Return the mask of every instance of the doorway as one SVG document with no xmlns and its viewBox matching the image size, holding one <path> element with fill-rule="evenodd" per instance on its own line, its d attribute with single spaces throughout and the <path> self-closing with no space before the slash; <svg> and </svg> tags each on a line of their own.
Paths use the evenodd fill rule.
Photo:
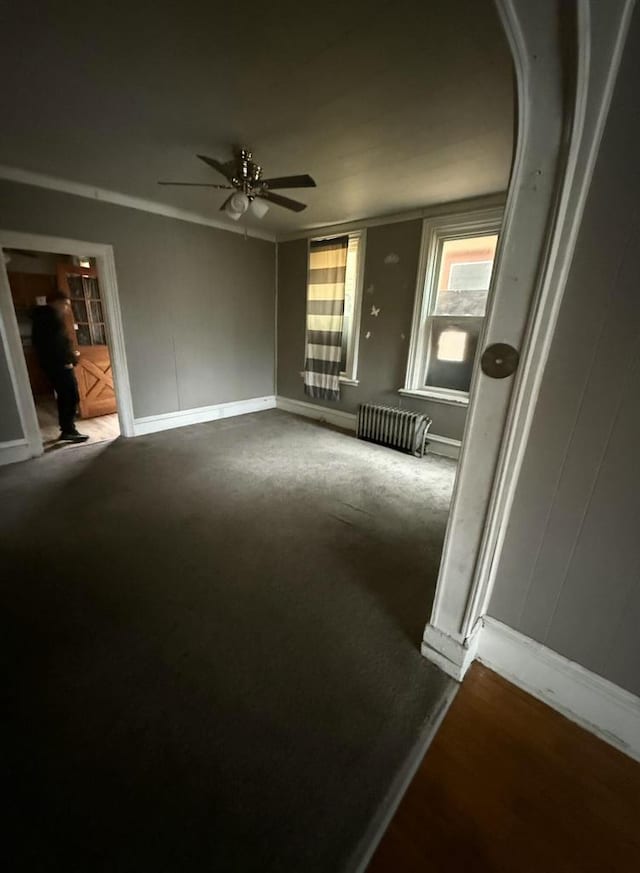
<svg viewBox="0 0 640 873">
<path fill-rule="evenodd" d="M 91 443 L 114 439 L 120 435 L 110 353 L 95 258 L 82 258 L 45 252 L 4 248 L 3 255 L 33 399 L 45 451 L 70 445 L 61 440 L 55 392 L 49 378 L 43 368 L 33 336 L 33 325 L 51 312 L 52 295 L 63 293 L 69 302 L 62 318 L 65 336 L 75 357 L 75 378 L 78 389 L 77 415 L 81 433 L 88 437 L 87 442 Z"/>
<path fill-rule="evenodd" d="M 33 317 L 56 295 L 64 295 L 69 302 L 63 315 L 64 328 L 75 360 L 74 373 L 78 388 L 77 429 L 88 437 L 89 444 L 133 435 L 133 416 L 112 247 L 105 245 L 26 234 L 0 231 L 0 310 L 9 366 L 24 436 L 24 458 L 35 457 L 49 450 L 62 448 L 55 393 L 39 362 L 32 340 Z"/>
</svg>

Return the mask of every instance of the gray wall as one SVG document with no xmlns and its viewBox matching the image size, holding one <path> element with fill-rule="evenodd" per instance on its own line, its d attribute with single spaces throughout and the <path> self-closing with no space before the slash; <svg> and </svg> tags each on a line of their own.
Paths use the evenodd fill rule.
<svg viewBox="0 0 640 873">
<path fill-rule="evenodd" d="M 421 219 L 367 228 L 367 234 L 362 315 L 357 376 L 360 384 L 356 386 L 342 385 L 340 402 L 330 406 L 349 412 L 356 412 L 359 403 L 373 401 L 425 412 L 433 419 L 432 432 L 436 434 L 457 439 L 462 438 L 466 413 L 464 408 L 404 397 L 397 390 L 404 386 L 411 329 L 421 241 Z M 301 239 L 278 244 L 278 368 L 277 387 L 279 395 L 307 402 L 315 402 L 305 395 L 300 374 L 304 364 L 307 261 L 307 239 Z M 397 263 L 384 263 L 389 254 L 397 255 Z M 372 304 L 381 311 L 376 318 L 371 315 Z M 330 405 L 325 401 L 319 401 L 318 405 Z"/>
<path fill-rule="evenodd" d="M 0 182 L 0 224 L 1 228 L 113 244 L 135 417 L 141 417 L 273 394 L 274 344 L 275 244 L 229 232 L 114 205 L 8 182 Z M 14 414 L 13 396 L 3 386 L 3 364 L 0 360 L 0 441 L 10 438 L 7 424 Z"/>
<path fill-rule="evenodd" d="M 637 98 L 637 58 L 640 51 L 640 16 L 636 13 L 610 112 L 534 420 L 489 613 L 505 623 L 636 694 L 640 694 L 640 373 L 640 273 L 637 262 L 640 249 L 640 115 Z"/>
</svg>

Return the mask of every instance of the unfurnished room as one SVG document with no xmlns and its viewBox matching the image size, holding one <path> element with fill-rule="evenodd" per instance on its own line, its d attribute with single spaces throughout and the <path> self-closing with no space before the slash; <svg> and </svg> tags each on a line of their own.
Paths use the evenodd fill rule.
<svg viewBox="0 0 640 873">
<path fill-rule="evenodd" d="M 640 310 L 635 252 L 640 243 L 638 78 L 640 19 L 634 0 L 402 0 L 393 4 L 148 4 L 27 1 L 5 7 L 0 20 L 0 473 L 0 575 L 2 595 L 4 869 L 11 871 L 236 871 L 242 873 L 424 873 L 428 871 L 632 873 L 638 864 L 640 792 L 640 482 L 635 455 L 639 442 Z"/>
</svg>

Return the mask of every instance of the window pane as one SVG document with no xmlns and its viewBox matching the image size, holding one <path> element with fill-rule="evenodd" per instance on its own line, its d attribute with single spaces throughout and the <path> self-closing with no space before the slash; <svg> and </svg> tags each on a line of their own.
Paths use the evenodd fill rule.
<svg viewBox="0 0 640 873">
<path fill-rule="evenodd" d="M 90 328 L 88 324 L 78 324 L 76 332 L 76 337 L 78 345 L 84 346 L 85 345 L 92 345 L 92 340 L 91 335 Z"/>
<path fill-rule="evenodd" d="M 439 361 L 460 362 L 464 360 L 468 334 L 464 331 L 453 329 L 448 329 L 439 334 L 436 357 Z"/>
<path fill-rule="evenodd" d="M 91 326 L 92 344 L 97 345 L 106 345 L 106 337 L 104 328 L 104 324 L 94 323 Z"/>
<path fill-rule="evenodd" d="M 360 237 L 350 235 L 347 254 L 345 278 L 345 292 L 341 360 L 340 370 L 343 374 L 347 370 L 349 348 L 351 342 L 357 283 L 359 249 Z"/>
<path fill-rule="evenodd" d="M 67 278 L 71 298 L 84 298 L 84 289 L 82 277 L 78 275 L 68 275 Z"/>
<path fill-rule="evenodd" d="M 91 311 L 91 321 L 103 322 L 102 306 L 100 301 L 99 300 L 95 301 L 91 301 L 90 305 Z"/>
<path fill-rule="evenodd" d="M 86 304 L 83 299 L 72 299 L 71 302 L 74 320 L 77 322 L 88 322 L 89 320 Z"/>
<path fill-rule="evenodd" d="M 427 320 L 427 362 L 425 387 L 442 388 L 468 392 L 469 390 L 478 341 L 483 322 L 483 317 L 464 316 L 434 316 Z"/>
<path fill-rule="evenodd" d="M 435 315 L 450 316 L 448 315 L 480 317 L 484 316 L 498 237 L 497 233 L 475 237 L 445 240 L 442 246 L 438 272 L 437 292 L 434 310 Z"/>
</svg>

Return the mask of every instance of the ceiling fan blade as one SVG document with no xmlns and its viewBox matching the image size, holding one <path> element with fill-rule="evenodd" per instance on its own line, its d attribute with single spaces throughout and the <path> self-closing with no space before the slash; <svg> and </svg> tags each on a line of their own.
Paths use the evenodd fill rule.
<svg viewBox="0 0 640 873">
<path fill-rule="evenodd" d="M 258 195 L 257 196 L 267 200 L 275 204 L 296 212 L 300 212 L 306 209 L 306 204 L 294 200 L 271 192 L 267 190 Z"/>
<path fill-rule="evenodd" d="M 226 163 L 223 163 L 213 158 L 198 154 L 197 157 L 211 167 L 223 175 L 228 181 L 232 180 L 235 173 L 235 161 L 231 161 Z"/>
<path fill-rule="evenodd" d="M 270 179 L 262 180 L 262 184 L 266 186 L 271 190 L 278 188 L 294 188 L 317 187 L 314 180 L 309 174 L 302 174 L 283 177 L 278 177 Z"/>
<path fill-rule="evenodd" d="M 165 186 L 178 186 L 201 187 L 205 187 L 217 189 L 226 189 L 233 190 L 233 186 L 208 183 L 182 182 L 172 181 L 158 181 L 157 184 Z"/>
<path fill-rule="evenodd" d="M 224 211 L 229 203 L 233 195 L 230 195 L 224 202 L 221 206 L 220 209 L 220 211 Z"/>
</svg>

